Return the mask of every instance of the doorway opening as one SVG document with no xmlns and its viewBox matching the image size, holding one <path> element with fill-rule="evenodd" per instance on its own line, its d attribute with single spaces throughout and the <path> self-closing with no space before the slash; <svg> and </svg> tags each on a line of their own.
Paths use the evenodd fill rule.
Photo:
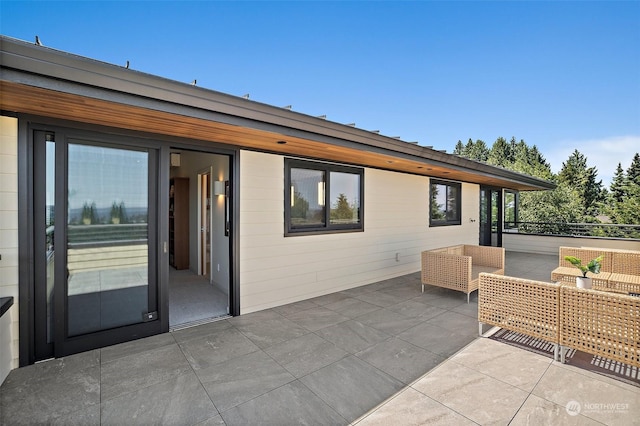
<svg viewBox="0 0 640 426">
<path fill-rule="evenodd" d="M 502 247 L 502 229 L 503 225 L 502 218 L 502 189 L 482 186 L 480 189 L 480 219 L 479 244 L 485 246 Z"/>
<path fill-rule="evenodd" d="M 219 187 L 226 188 L 230 172 L 230 156 L 183 149 L 171 149 L 170 157 L 169 216 L 169 327 L 173 329 L 180 328 L 220 318 L 229 315 L 230 297 L 230 249 L 227 211 L 229 204 L 228 193 L 224 191 L 220 192 Z"/>
</svg>

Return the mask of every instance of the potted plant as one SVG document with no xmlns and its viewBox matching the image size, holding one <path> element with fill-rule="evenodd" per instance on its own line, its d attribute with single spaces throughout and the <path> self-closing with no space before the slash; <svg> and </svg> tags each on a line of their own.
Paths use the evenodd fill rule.
<svg viewBox="0 0 640 426">
<path fill-rule="evenodd" d="M 600 271 L 601 263 L 603 259 L 603 255 L 601 255 L 596 258 L 590 261 L 587 265 L 583 265 L 581 260 L 573 256 L 565 256 L 565 260 L 569 262 L 576 267 L 582 272 L 582 277 L 576 277 L 576 283 L 577 287 L 581 288 L 585 288 L 589 289 L 592 288 L 592 278 L 587 277 L 587 273 L 590 272 L 597 275 Z"/>
</svg>

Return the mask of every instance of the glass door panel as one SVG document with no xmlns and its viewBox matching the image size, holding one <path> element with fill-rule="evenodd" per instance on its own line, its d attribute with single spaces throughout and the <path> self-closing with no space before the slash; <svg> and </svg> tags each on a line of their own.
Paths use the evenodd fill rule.
<svg viewBox="0 0 640 426">
<path fill-rule="evenodd" d="M 149 311 L 149 152 L 73 143 L 68 143 L 67 178 L 66 304 L 67 336 L 76 336 L 143 322 Z"/>
</svg>

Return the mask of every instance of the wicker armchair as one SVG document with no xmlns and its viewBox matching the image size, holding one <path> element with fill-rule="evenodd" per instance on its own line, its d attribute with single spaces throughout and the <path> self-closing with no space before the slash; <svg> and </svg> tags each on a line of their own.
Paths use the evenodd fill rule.
<svg viewBox="0 0 640 426">
<path fill-rule="evenodd" d="M 422 266 L 421 270 L 422 292 L 425 285 L 431 285 L 463 292 L 467 295 L 467 303 L 469 303 L 470 293 L 478 289 L 479 273 L 484 272 L 503 275 L 505 266 L 505 248 L 495 247 L 467 245 L 456 245 L 422 252 L 421 260 Z"/>
</svg>

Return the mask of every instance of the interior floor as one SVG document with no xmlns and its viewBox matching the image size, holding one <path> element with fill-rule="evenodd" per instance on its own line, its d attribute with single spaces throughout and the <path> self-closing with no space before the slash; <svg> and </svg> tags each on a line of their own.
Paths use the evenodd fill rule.
<svg viewBox="0 0 640 426">
<path fill-rule="evenodd" d="M 195 274 L 189 270 L 177 270 L 171 267 L 169 269 L 169 324 L 171 328 L 176 326 L 203 320 L 227 315 L 228 301 L 228 295 L 221 291 L 212 284 L 211 284 L 206 276 L 200 276 Z"/>
</svg>

